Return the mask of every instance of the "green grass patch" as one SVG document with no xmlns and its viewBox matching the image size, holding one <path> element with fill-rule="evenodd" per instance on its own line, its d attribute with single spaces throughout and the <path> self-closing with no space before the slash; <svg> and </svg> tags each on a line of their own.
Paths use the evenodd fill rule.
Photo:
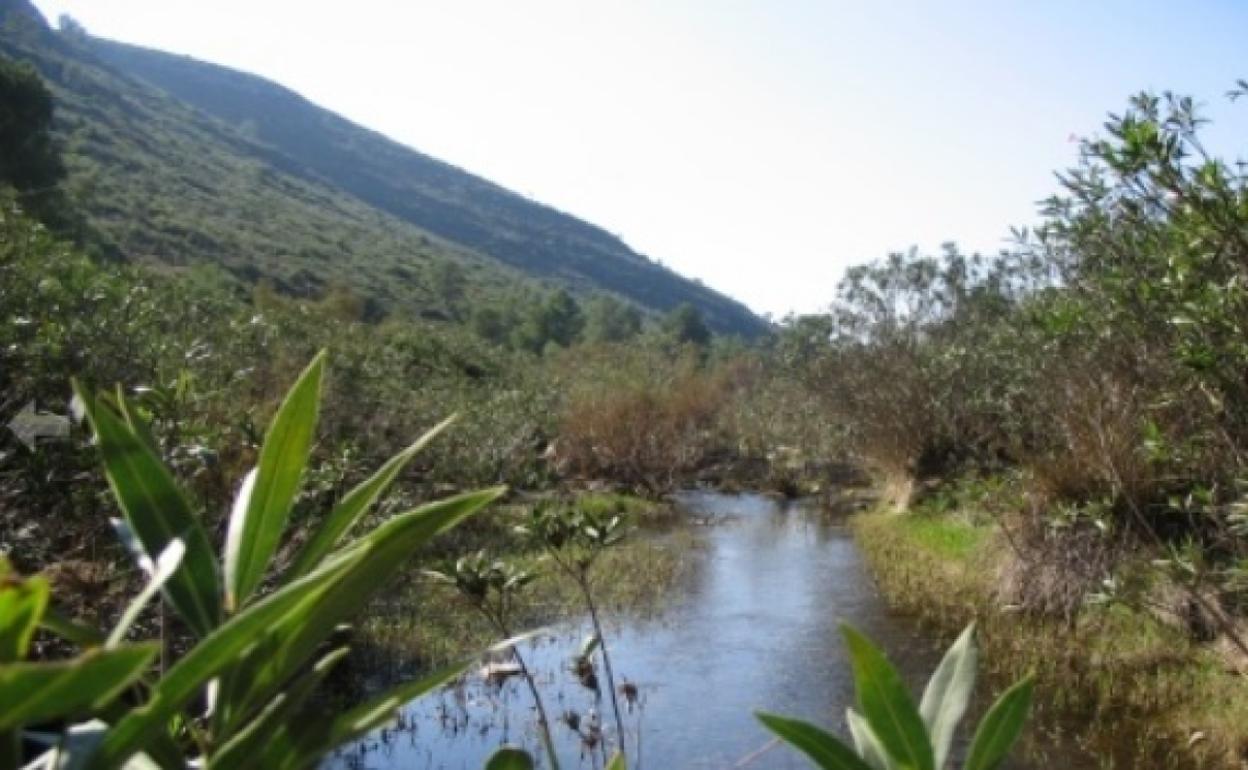
<svg viewBox="0 0 1248 770">
<path fill-rule="evenodd" d="M 1197 644 L 1149 615 L 1124 606 L 1085 607 L 1072 628 L 1056 620 L 1019 613 L 1000 602 L 996 584 L 1009 551 L 992 524 L 970 524 L 954 510 L 945 515 L 871 512 L 852 519 L 855 535 L 882 592 L 894 607 L 913 613 L 951 638 L 969 621 L 977 620 L 986 671 L 996 682 L 1003 683 L 1034 673 L 1039 696 L 1035 750 L 1042 753 L 1046 733 L 1069 731 L 1104 760 L 1105 767 L 1154 767 L 1197 768 L 1238 767 L 1248 745 L 1248 684 L 1242 676 L 1228 673 L 1224 662 L 1210 646 Z"/>
<path fill-rule="evenodd" d="M 960 561 L 967 561 L 991 534 L 991 529 L 983 526 L 976 526 L 962 521 L 933 516 L 903 516 L 897 523 L 899 527 L 904 528 L 907 537 L 918 547 L 923 548 L 943 557 Z"/>
</svg>

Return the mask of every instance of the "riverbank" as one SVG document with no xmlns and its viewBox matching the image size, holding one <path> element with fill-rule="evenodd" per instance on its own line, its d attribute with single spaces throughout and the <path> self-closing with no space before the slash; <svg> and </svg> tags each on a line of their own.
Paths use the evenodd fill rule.
<svg viewBox="0 0 1248 770">
<path fill-rule="evenodd" d="M 886 600 L 895 608 L 915 614 L 951 637 L 972 619 L 978 623 L 984 669 L 1004 681 L 1035 672 L 1040 696 L 1038 719 L 1057 725 L 1074 725 L 1081 742 L 1112 767 L 1238 768 L 1248 767 L 1248 683 L 1241 674 L 1228 673 L 1221 657 L 1150 616 L 1122 606 L 1084 608 L 1069 627 L 1063 622 L 1014 613 L 998 599 L 997 587 L 1010 550 L 994 523 L 971 523 L 953 513 L 937 515 L 874 511 L 853 516 L 850 527 Z"/>
<path fill-rule="evenodd" d="M 453 588 L 427 578 L 421 568 L 450 565 L 457 557 L 482 553 L 537 576 L 514 597 L 511 619 L 517 631 L 546 626 L 582 615 L 585 599 L 573 581 L 550 564 L 543 551 L 515 533 L 516 527 L 526 522 L 533 499 L 501 504 L 462 527 L 434 553 L 418 560 L 400 583 L 361 616 L 348 663 L 354 677 L 379 683 L 407 677 L 458 661 L 500 641 L 498 632 Z M 679 526 L 679 515 L 671 504 L 607 492 L 582 492 L 574 495 L 575 505 L 605 515 L 621 515 L 632 534 L 603 553 L 594 567 L 592 584 L 595 600 L 609 621 L 621 615 L 646 617 L 661 610 L 690 568 L 688 554 L 698 546 L 690 528 Z"/>
</svg>

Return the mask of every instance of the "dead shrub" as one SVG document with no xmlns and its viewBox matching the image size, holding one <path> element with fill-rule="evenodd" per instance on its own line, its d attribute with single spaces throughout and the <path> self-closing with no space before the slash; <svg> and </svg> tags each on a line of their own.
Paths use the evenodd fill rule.
<svg viewBox="0 0 1248 770">
<path fill-rule="evenodd" d="M 1074 521 L 1058 526 L 1036 510 L 1003 525 L 1003 536 L 1008 540 L 1009 556 L 1000 562 L 998 582 L 998 601 L 1027 614 L 1057 619 L 1073 630 L 1080 610 L 1090 595 L 1102 589 L 1104 580 L 1112 576 L 1123 560 L 1135 550 L 1133 539 L 1120 533 L 1110 536 L 1090 521 Z"/>
<path fill-rule="evenodd" d="M 701 466 L 718 444 L 716 427 L 718 415 L 728 398 L 728 387 L 721 379 L 699 372 L 685 372 L 668 381 L 636 383 L 626 387 L 595 389 L 572 396 L 561 421 L 557 453 L 559 462 L 571 473 L 588 477 L 610 479 L 654 492 L 670 488 L 680 476 Z"/>
<path fill-rule="evenodd" d="M 1124 378 L 1107 372 L 1072 372 L 1066 374 L 1047 396 L 1045 405 L 1051 428 L 1048 448 L 1030 453 L 1026 463 L 1034 481 L 1035 490 L 1043 500 L 1052 501 L 1119 500 L 1139 506 L 1153 494 L 1157 480 L 1152 466 L 1140 446 L 1146 416 L 1145 397 L 1140 387 Z"/>
</svg>

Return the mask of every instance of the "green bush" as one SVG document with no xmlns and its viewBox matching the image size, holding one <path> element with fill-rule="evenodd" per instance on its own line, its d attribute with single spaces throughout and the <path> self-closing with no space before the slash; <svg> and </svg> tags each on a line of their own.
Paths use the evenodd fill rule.
<svg viewBox="0 0 1248 770">
<path fill-rule="evenodd" d="M 358 521 L 414 457 L 446 424 L 438 425 L 348 493 L 302 543 L 289 543 L 288 525 L 315 434 L 324 368 L 323 354 L 304 371 L 273 417 L 253 470 L 244 479 L 233 504 L 221 558 L 214 553 L 208 533 L 161 457 L 148 425 L 124 394 L 98 394 L 77 386 L 117 504 L 125 519 L 116 526 L 149 580 L 107 637 L 48 612 L 48 584 L 41 578 L 20 581 L 6 572 L 0 593 L 0 742 L 4 766 L 16 766 L 23 730 L 60 721 L 56 734 L 31 735 L 49 746 L 44 758 L 63 767 L 101 768 L 205 764 L 225 768 L 311 768 L 326 753 L 390 719 L 402 704 L 459 673 L 459 666 L 398 687 L 340 714 L 326 714 L 311 700 L 320 682 L 346 653 L 335 632 L 389 582 L 416 549 L 497 498 L 502 488 L 460 495 L 398 514 L 358 538 L 348 537 Z M 152 672 L 161 645 L 125 642 L 132 623 L 158 591 L 193 637 L 193 644 L 168 667 Z M 70 660 L 24 662 L 34 629 L 40 625 L 84 648 Z M 291 556 L 279 555 L 285 539 Z"/>
</svg>

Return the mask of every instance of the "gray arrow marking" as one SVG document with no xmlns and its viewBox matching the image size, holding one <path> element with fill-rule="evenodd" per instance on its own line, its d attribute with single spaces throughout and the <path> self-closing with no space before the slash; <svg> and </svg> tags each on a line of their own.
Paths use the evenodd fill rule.
<svg viewBox="0 0 1248 770">
<path fill-rule="evenodd" d="M 69 435 L 70 421 L 67 417 L 51 413 L 41 413 L 36 411 L 33 399 L 7 424 L 11 432 L 32 452 L 37 451 L 37 443 L 40 438 L 65 438 Z"/>
</svg>

